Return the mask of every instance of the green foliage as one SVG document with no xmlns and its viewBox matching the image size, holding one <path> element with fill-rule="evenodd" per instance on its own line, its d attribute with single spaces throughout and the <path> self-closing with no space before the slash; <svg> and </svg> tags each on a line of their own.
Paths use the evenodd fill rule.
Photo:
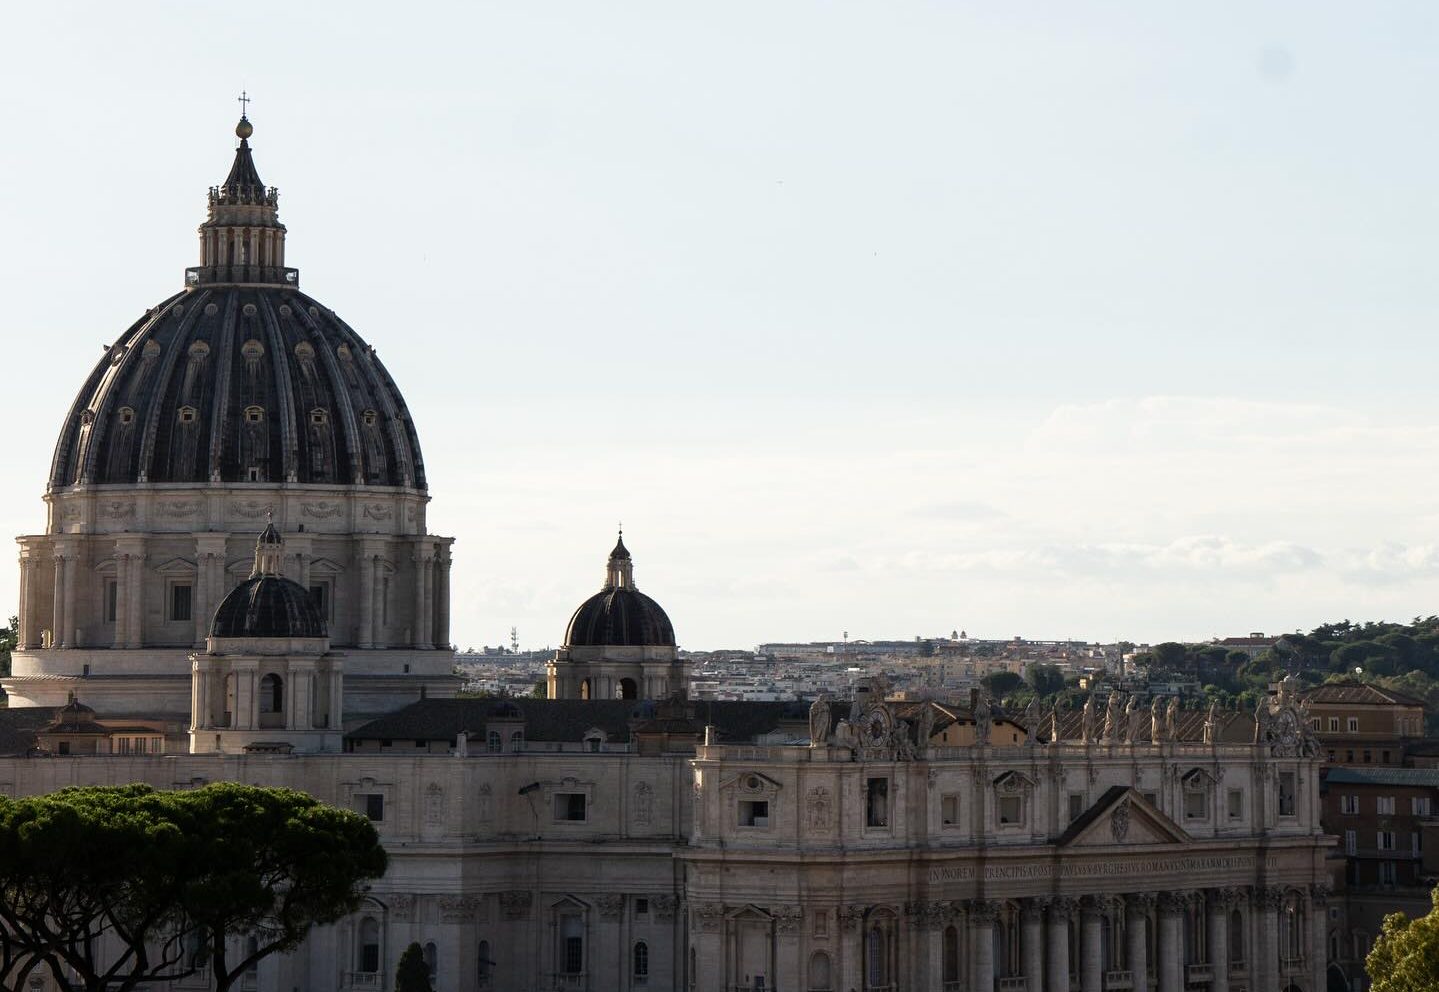
<svg viewBox="0 0 1439 992">
<path fill-rule="evenodd" d="M 1056 666 L 1040 663 L 1032 663 L 1026 668 L 1025 679 L 1034 690 L 1034 694 L 1043 700 L 1047 700 L 1057 695 L 1065 690 L 1065 679 L 1063 674 Z"/>
<path fill-rule="evenodd" d="M 980 680 L 982 686 L 996 699 L 1002 699 L 1012 693 L 1024 684 L 1024 679 L 1015 673 L 1006 671 L 996 671 L 983 676 Z"/>
<path fill-rule="evenodd" d="M 18 644 L 18 617 L 12 616 L 8 622 L 8 626 L 0 627 L 0 676 L 7 676 L 11 674 L 11 653 Z"/>
<path fill-rule="evenodd" d="M 0 802 L 0 961 L 2 987 L 16 987 L 30 971 L 42 963 L 62 985 L 72 977 L 87 992 L 122 992 L 194 973 L 199 961 L 185 946 L 197 938 L 205 944 L 218 991 L 228 989 L 261 957 L 297 946 L 314 924 L 333 922 L 357 907 L 367 881 L 384 873 L 385 856 L 370 821 L 355 813 L 330 807 L 300 792 L 223 783 L 192 791 L 164 792 L 140 785 L 64 789 L 47 795 Z M 254 937 L 257 949 L 231 965 L 225 936 Z M 102 942 L 119 946 L 119 952 L 102 951 Z"/>
<path fill-rule="evenodd" d="M 1411 921 L 1404 913 L 1391 914 L 1384 919 L 1382 934 L 1376 941 L 1365 962 L 1366 969 L 1372 981 L 1371 992 L 1430 992 L 1439 986 L 1439 888 L 1431 896 L 1435 908 L 1424 916 Z"/>
<path fill-rule="evenodd" d="M 412 942 L 403 953 L 397 967 L 395 983 L 395 992 L 432 992 L 428 968 L 424 960 L 422 948 L 418 943 Z"/>
</svg>

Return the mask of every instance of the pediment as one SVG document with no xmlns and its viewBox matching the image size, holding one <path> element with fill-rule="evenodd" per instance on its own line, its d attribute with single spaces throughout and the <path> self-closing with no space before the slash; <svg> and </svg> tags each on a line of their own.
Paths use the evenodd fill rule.
<svg viewBox="0 0 1439 992">
<path fill-rule="evenodd" d="M 311 574 L 327 574 L 332 575 L 344 572 L 344 567 L 331 559 L 320 557 L 312 560 L 310 564 Z"/>
<path fill-rule="evenodd" d="M 777 793 L 782 787 L 781 783 L 761 773 L 752 771 L 746 771 L 735 775 L 720 783 L 720 789 L 735 789 L 744 793 L 757 795 L 772 794 Z"/>
<path fill-rule="evenodd" d="M 155 571 L 162 574 L 182 574 L 186 575 L 193 574 L 196 567 L 193 561 L 179 557 L 174 557 L 155 567 Z"/>
<path fill-rule="evenodd" d="M 1094 805 L 1071 824 L 1057 842 L 1058 847 L 1071 848 L 1169 844 L 1186 844 L 1191 842 L 1190 836 L 1176 823 L 1145 800 L 1141 794 L 1128 787 L 1116 786 L 1106 791 Z"/>
</svg>

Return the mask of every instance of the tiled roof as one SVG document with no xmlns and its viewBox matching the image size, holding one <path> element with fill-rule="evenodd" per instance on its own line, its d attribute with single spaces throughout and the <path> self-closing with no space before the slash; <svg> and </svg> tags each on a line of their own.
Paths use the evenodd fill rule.
<svg viewBox="0 0 1439 992">
<path fill-rule="evenodd" d="M 351 740 L 397 739 L 414 740 L 453 740 L 461 730 L 473 736 L 482 734 L 495 709 L 503 705 L 517 705 L 523 716 L 527 741 L 581 741 L 588 730 L 598 728 L 615 742 L 629 742 L 631 727 L 673 717 L 662 717 L 658 709 L 665 704 L 628 700 L 546 700 L 536 699 L 424 699 L 365 724 L 346 735 Z M 745 742 L 780 728 L 781 722 L 804 724 L 808 718 L 808 702 L 699 701 L 690 704 L 697 729 L 709 722 L 716 726 L 723 742 Z"/>
<path fill-rule="evenodd" d="M 1365 683 L 1354 681 L 1345 681 L 1319 685 L 1303 695 L 1305 700 L 1311 703 L 1337 703 L 1344 704 L 1424 706 L 1422 701 L 1402 693 Z"/>
<path fill-rule="evenodd" d="M 57 709 L 50 707 L 25 707 L 21 708 L 0 708 L 0 756 L 12 756 L 23 755 L 34 747 L 36 732 L 43 729 L 54 720 Z"/>
<path fill-rule="evenodd" d="M 1343 784 L 1393 786 L 1430 786 L 1439 787 L 1439 768 L 1412 768 L 1380 767 L 1368 768 L 1336 767 L 1328 770 L 1324 777 L 1324 784 Z"/>
</svg>

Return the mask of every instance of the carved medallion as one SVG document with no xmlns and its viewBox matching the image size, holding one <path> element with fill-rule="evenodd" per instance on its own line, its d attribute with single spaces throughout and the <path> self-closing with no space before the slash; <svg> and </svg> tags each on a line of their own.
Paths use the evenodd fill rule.
<svg viewBox="0 0 1439 992">
<path fill-rule="evenodd" d="M 1130 813 L 1130 800 L 1126 797 L 1115 807 L 1110 816 L 1110 825 L 1112 834 L 1116 843 L 1123 842 L 1129 829 Z"/>
</svg>

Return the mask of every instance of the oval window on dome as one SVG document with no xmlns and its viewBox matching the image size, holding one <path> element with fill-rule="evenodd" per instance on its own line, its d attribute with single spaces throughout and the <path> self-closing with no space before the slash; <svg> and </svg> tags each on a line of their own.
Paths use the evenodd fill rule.
<svg viewBox="0 0 1439 992">
<path fill-rule="evenodd" d="M 254 360 L 258 359 L 264 355 L 265 351 L 263 344 L 259 341 L 255 339 L 248 339 L 242 346 L 241 351 L 243 357 L 249 360 Z"/>
<path fill-rule="evenodd" d="M 188 406 L 179 407 L 178 416 L 179 423 L 188 424 L 196 421 L 198 412 L 194 407 Z"/>
<path fill-rule="evenodd" d="M 210 350 L 208 344 L 203 341 L 194 341 L 189 348 L 189 353 L 192 358 L 197 359 L 203 359 L 208 356 Z"/>
<path fill-rule="evenodd" d="M 306 342 L 301 342 L 296 345 L 295 350 L 296 357 L 303 361 L 308 361 L 313 359 L 315 354 L 313 346 Z"/>
<path fill-rule="evenodd" d="M 375 426 L 378 422 L 378 412 L 372 409 L 363 410 L 362 417 L 363 423 L 367 426 Z"/>
<path fill-rule="evenodd" d="M 324 426 L 328 421 L 328 415 L 326 410 L 317 408 L 310 411 L 310 424 L 317 426 Z"/>
<path fill-rule="evenodd" d="M 244 413 L 245 422 L 252 424 L 258 424 L 263 422 L 264 418 L 264 408 L 252 405 L 245 408 Z"/>
<path fill-rule="evenodd" d="M 121 424 L 132 424 L 135 415 L 133 408 L 128 407 L 122 407 L 117 411 L 118 419 Z"/>
</svg>

